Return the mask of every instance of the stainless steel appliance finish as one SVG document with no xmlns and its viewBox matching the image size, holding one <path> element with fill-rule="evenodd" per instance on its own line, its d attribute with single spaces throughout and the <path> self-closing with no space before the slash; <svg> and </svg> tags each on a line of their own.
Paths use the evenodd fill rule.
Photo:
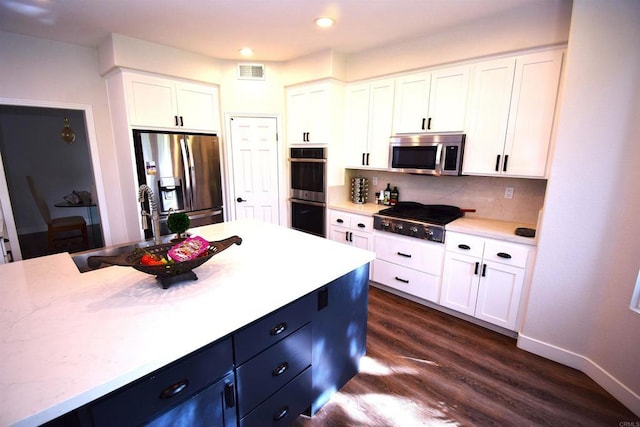
<svg viewBox="0 0 640 427">
<path fill-rule="evenodd" d="M 325 192 L 326 186 L 326 174 L 327 152 L 327 148 L 290 148 L 290 197 L 294 199 L 318 202 L 322 203 L 326 202 Z"/>
<path fill-rule="evenodd" d="M 165 222 L 170 212 L 186 212 L 191 221 L 191 227 L 221 222 L 224 221 L 219 142 L 217 135 L 187 134 L 134 130 L 134 144 L 139 184 L 145 184 L 153 191 L 155 203 L 159 211 L 161 235 L 170 233 Z"/>
<path fill-rule="evenodd" d="M 373 215 L 374 219 L 374 229 L 383 231 L 436 242 L 444 243 L 445 239 L 445 225 L 450 222 L 463 216 L 464 212 L 459 207 L 444 205 L 425 205 L 414 202 L 399 202 L 397 205 L 387 209 L 384 209 Z"/>
<path fill-rule="evenodd" d="M 295 229 L 326 238 L 326 176 L 327 148 L 304 147 L 306 148 L 290 148 L 290 191 L 291 213 L 291 227 Z"/>
<path fill-rule="evenodd" d="M 439 175 L 461 175 L 465 135 L 461 134 L 419 134 L 417 135 L 395 135 L 390 138 L 389 169 L 393 171 L 416 174 Z"/>
</svg>

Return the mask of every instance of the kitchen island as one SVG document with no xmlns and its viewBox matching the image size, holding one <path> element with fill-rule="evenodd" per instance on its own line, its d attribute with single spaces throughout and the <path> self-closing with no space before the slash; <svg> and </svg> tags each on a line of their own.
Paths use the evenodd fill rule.
<svg viewBox="0 0 640 427">
<path fill-rule="evenodd" d="M 313 305 L 318 300 L 318 313 L 312 313 L 313 366 L 327 362 L 321 347 L 326 334 L 334 334 L 330 319 L 318 315 L 321 306 L 334 303 L 334 310 L 325 310 L 334 321 L 352 311 L 359 317 L 345 320 L 351 331 L 358 330 L 358 347 L 363 353 L 366 330 L 366 287 L 369 263 L 376 254 L 285 228 L 250 220 L 223 223 L 192 229 L 191 233 L 214 242 L 235 235 L 242 237 L 242 245 L 229 247 L 195 270 L 199 280 L 178 283 L 165 290 L 151 276 L 127 267 L 115 266 L 80 274 L 68 253 L 64 253 L 0 266 L 0 361 L 0 425 L 38 425 L 83 407 L 211 344 L 232 338 L 260 319 L 296 301 L 313 296 Z M 309 403 L 312 414 L 327 400 L 336 384 L 323 384 L 321 375 L 313 375 L 313 401 Z M 335 304 L 349 304 L 351 300 L 359 303 L 350 310 L 341 309 Z M 327 286 L 341 278 L 340 288 Z"/>
</svg>

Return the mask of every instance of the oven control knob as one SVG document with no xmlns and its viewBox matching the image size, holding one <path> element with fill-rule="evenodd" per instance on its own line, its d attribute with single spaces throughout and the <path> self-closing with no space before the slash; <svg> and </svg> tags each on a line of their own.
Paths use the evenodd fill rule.
<svg viewBox="0 0 640 427">
<path fill-rule="evenodd" d="M 425 227 L 425 233 L 426 235 L 432 237 L 434 233 L 433 232 L 429 227 Z"/>
<path fill-rule="evenodd" d="M 409 232 L 410 230 L 410 233 L 415 235 L 416 234 L 418 233 L 418 228 L 415 226 L 411 226 Z"/>
<path fill-rule="evenodd" d="M 402 231 L 404 227 L 403 226 L 402 224 L 397 224 L 395 227 L 396 231 Z"/>
<path fill-rule="evenodd" d="M 390 223 L 386 221 L 383 221 L 382 220 L 381 225 L 384 230 L 388 230 L 390 226 Z"/>
</svg>

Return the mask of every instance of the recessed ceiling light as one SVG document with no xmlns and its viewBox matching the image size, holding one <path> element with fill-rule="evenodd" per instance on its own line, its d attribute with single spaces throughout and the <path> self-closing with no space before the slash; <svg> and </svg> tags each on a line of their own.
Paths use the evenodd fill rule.
<svg viewBox="0 0 640 427">
<path fill-rule="evenodd" d="M 239 50 L 239 51 L 242 56 L 249 56 L 253 55 L 253 50 L 250 48 L 243 48 Z"/>
<path fill-rule="evenodd" d="M 317 26 L 322 28 L 326 28 L 330 27 L 334 25 L 335 21 L 333 18 L 327 17 L 318 17 L 320 18 L 316 18 L 314 22 Z"/>
</svg>

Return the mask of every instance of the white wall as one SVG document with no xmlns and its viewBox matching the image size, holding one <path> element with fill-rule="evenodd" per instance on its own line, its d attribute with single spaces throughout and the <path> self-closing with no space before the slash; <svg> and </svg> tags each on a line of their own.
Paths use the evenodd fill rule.
<svg viewBox="0 0 640 427">
<path fill-rule="evenodd" d="M 86 105 L 91 108 L 93 118 L 87 130 L 89 138 L 95 138 L 95 151 L 92 155 L 99 158 L 103 178 L 105 183 L 119 182 L 118 166 L 116 160 L 109 111 L 104 81 L 98 71 L 97 53 L 95 49 L 8 33 L 0 31 L 0 52 L 2 52 L 2 67 L 0 67 L 0 103 L 50 106 L 54 104 L 60 107 L 67 105 L 79 106 Z M 113 218 L 115 223 L 109 233 L 114 242 L 126 241 L 126 236 L 117 225 L 117 220 L 122 218 L 122 196 L 119 185 L 106 185 L 98 191 L 103 191 L 105 199 L 110 202 L 100 207 L 104 218 Z M 110 243 L 110 239 L 106 236 L 105 243 Z"/>
<path fill-rule="evenodd" d="M 640 48 L 640 2 L 633 0 L 602 2 L 598 0 L 575 0 L 574 4 L 566 65 L 566 80 L 558 127 L 555 156 L 548 185 L 538 254 L 526 316 L 519 343 L 524 348 L 566 363 L 586 372 L 638 414 L 640 410 L 640 316 L 628 309 L 640 262 L 638 242 L 640 235 L 640 167 L 640 79 Z"/>
</svg>

